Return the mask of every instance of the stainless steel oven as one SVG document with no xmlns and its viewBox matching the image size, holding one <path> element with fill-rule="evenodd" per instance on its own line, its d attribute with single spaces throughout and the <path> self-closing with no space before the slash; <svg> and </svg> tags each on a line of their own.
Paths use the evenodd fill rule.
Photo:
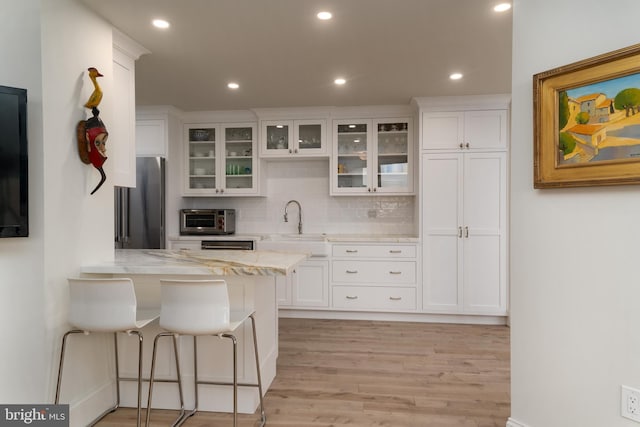
<svg viewBox="0 0 640 427">
<path fill-rule="evenodd" d="M 180 235 L 222 235 L 235 233 L 236 218 L 234 209 L 182 209 L 180 212 Z"/>
</svg>

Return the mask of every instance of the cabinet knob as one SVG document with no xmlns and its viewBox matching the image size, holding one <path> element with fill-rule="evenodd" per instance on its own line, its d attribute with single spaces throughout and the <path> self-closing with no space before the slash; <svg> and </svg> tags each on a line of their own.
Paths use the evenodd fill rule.
<svg viewBox="0 0 640 427">
<path fill-rule="evenodd" d="M 216 189 L 215 192 L 218 193 L 219 193 L 219 189 Z"/>
<path fill-rule="evenodd" d="M 371 188 L 368 188 L 368 192 L 371 192 Z"/>
<path fill-rule="evenodd" d="M 470 145 L 468 141 L 465 145 L 468 150 L 470 147 Z"/>
<path fill-rule="evenodd" d="M 292 149 L 290 149 L 288 150 L 290 154 L 293 152 Z"/>
<path fill-rule="evenodd" d="M 464 144 L 462 143 L 460 143 L 459 146 L 460 149 L 463 149 L 464 148 Z"/>
<path fill-rule="evenodd" d="M 374 187 L 373 191 L 376 192 L 377 192 L 377 187 Z"/>
<path fill-rule="evenodd" d="M 297 155 L 298 152 L 298 149 L 296 149 L 298 148 L 294 149 L 294 151 Z"/>
<path fill-rule="evenodd" d="M 220 189 L 220 193 L 224 193 L 224 189 Z"/>
</svg>

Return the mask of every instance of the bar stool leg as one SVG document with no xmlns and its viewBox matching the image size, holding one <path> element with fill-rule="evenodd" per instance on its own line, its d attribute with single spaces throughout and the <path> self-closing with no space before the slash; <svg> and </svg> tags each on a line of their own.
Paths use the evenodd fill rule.
<svg viewBox="0 0 640 427">
<path fill-rule="evenodd" d="M 130 331 L 129 334 L 137 335 L 139 343 L 138 366 L 137 391 L 138 395 L 137 408 L 137 422 L 136 426 L 139 427 L 141 426 L 141 406 L 142 384 L 143 355 L 143 334 L 139 331 Z M 117 361 L 116 364 L 117 367 Z"/>
<path fill-rule="evenodd" d="M 65 355 L 66 351 L 67 339 L 69 335 L 73 334 L 84 333 L 84 331 L 80 330 L 70 330 L 63 335 L 59 365 L 59 369 L 58 374 L 56 391 L 54 403 L 57 404 L 59 403 L 59 400 L 61 388 L 61 383 L 63 371 Z"/>
<path fill-rule="evenodd" d="M 233 415 L 233 426 L 237 427 L 237 393 L 238 389 L 237 372 L 237 340 L 235 336 L 231 334 L 223 334 L 220 336 L 231 339 L 233 346 L 233 406 L 234 410 Z"/>
<path fill-rule="evenodd" d="M 259 394 L 260 407 L 261 417 L 261 422 L 260 427 L 264 427 L 266 423 L 266 416 L 264 408 L 263 399 L 263 395 L 261 377 L 260 365 L 260 361 L 258 351 L 258 347 L 255 320 L 255 313 L 250 315 L 252 328 L 254 349 L 256 368 L 257 381 Z"/>
<path fill-rule="evenodd" d="M 173 339 L 174 354 L 176 362 L 177 381 L 178 383 L 179 395 L 181 411 L 179 415 L 178 419 L 176 419 L 172 425 L 172 427 L 178 426 L 182 424 L 186 420 L 185 413 L 184 401 L 180 368 L 177 340 L 177 334 L 171 334 Z"/>
</svg>

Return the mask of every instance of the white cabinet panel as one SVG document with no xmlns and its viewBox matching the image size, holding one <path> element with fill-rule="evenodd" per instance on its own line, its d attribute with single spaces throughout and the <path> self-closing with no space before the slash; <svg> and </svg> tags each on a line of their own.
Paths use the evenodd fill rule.
<svg viewBox="0 0 640 427">
<path fill-rule="evenodd" d="M 147 157 L 157 156 L 162 157 L 167 157 L 167 146 L 168 142 L 167 133 L 167 124 L 165 120 L 155 119 L 148 119 L 140 120 L 136 121 L 135 133 L 136 145 L 136 156 Z"/>
<path fill-rule="evenodd" d="M 328 261 L 319 261 L 309 260 L 300 264 L 295 270 L 293 274 L 292 289 L 292 305 L 296 306 L 311 307 L 326 307 L 329 305 L 328 266 Z"/>
<path fill-rule="evenodd" d="M 503 150 L 507 148 L 507 110 L 498 110 L 464 111 L 440 112 L 425 112 L 422 116 L 422 150 L 429 150 Z"/>
<path fill-rule="evenodd" d="M 469 152 L 465 153 L 453 153 L 423 154 L 422 211 L 423 263 L 423 307 L 425 311 L 502 315 L 506 314 L 506 271 L 507 181 L 506 170 L 507 152 Z"/>
</svg>

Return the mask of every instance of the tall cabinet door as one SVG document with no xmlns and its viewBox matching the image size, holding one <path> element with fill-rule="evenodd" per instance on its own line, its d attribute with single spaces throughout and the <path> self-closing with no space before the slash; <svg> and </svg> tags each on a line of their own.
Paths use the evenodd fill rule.
<svg viewBox="0 0 640 427">
<path fill-rule="evenodd" d="M 442 154 L 423 154 L 422 165 L 422 205 L 423 225 L 422 229 L 423 253 L 423 306 L 426 311 L 455 312 L 459 311 L 461 298 L 462 270 L 460 261 L 462 256 L 462 222 L 463 196 L 462 192 L 463 170 L 463 155 L 459 153 L 444 153 Z"/>
<path fill-rule="evenodd" d="M 507 184 L 506 152 L 492 152 L 490 153 L 465 153 L 464 158 L 464 174 L 463 185 L 464 189 L 463 234 L 463 308 L 466 313 L 480 313 L 503 314 L 506 310 L 506 220 L 506 199 Z"/>
</svg>

